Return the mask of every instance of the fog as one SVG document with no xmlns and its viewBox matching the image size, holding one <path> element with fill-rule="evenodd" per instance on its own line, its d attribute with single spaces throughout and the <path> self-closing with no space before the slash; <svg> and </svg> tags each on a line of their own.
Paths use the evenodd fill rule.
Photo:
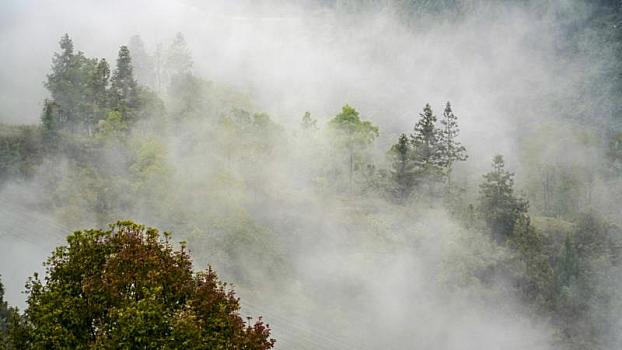
<svg viewBox="0 0 622 350">
<path fill-rule="evenodd" d="M 537 213 L 540 194 L 528 185 L 527 177 L 540 169 L 528 160 L 529 148 L 523 145 L 539 143 L 539 161 L 591 166 L 606 157 L 599 144 L 591 148 L 571 138 L 575 131 L 565 123 L 611 124 L 615 100 L 609 80 L 601 74 L 615 59 L 599 40 L 573 31 L 590 20 L 598 6 L 582 1 L 455 1 L 434 3 L 423 1 L 409 13 L 401 1 L 146 1 L 80 1 L 8 0 L 0 4 L 0 123 L 39 124 L 43 100 L 49 95 L 43 84 L 60 36 L 69 32 L 77 51 L 114 62 L 119 46 L 127 44 L 132 35 L 140 34 L 149 53 L 182 32 L 191 50 L 195 75 L 248 96 L 251 112 L 267 112 L 289 137 L 297 135 L 302 115 L 308 110 L 322 128 L 347 103 L 380 128 L 380 136 L 370 151 L 377 167 L 387 166 L 384 154 L 401 132 L 409 133 L 426 102 L 440 115 L 448 99 L 459 117 L 461 142 L 468 148 L 469 160 L 457 166 L 455 182 L 464 188 L 465 201 L 475 201 L 482 173 L 488 171 L 493 155 L 504 154 L 508 168 L 517 173 L 517 191 L 527 195 Z M 197 270 L 210 264 L 236 288 L 245 314 L 260 315 L 271 325 L 278 349 L 558 349 L 552 324 L 513 294 L 511 272 L 503 271 L 485 283 L 478 280 L 479 272 L 496 264 L 516 265 L 514 253 L 489 241 L 484 232 L 464 228 L 439 202 L 418 203 L 405 207 L 387 203 L 381 197 L 335 194 L 314 177 L 331 162 L 330 142 L 321 130 L 310 152 L 303 141 L 289 141 L 268 157 L 253 159 L 255 165 L 229 162 L 227 152 L 210 139 L 211 116 L 186 121 L 162 139 L 172 180 L 163 191 L 176 193 L 160 212 L 143 203 L 129 211 L 115 210 L 121 217 L 169 230 L 187 241 Z M 71 184 L 70 165 L 52 160 L 33 179 L 14 181 L 0 186 L 0 271 L 9 303 L 24 308 L 23 284 L 69 231 L 100 224 L 95 213 L 48 211 L 40 204 L 48 193 L 42 189 L 52 172 Z M 620 183 L 592 174 L 590 205 L 618 224 Z M 239 248 L 224 252 L 226 228 L 244 222 L 256 229 Z M 271 248 L 246 254 L 241 247 L 264 243 Z M 547 125 L 546 136 L 556 135 L 544 141 L 537 135 Z M 610 327 L 618 330 L 622 322 L 617 316 Z M 204 228 L 215 220 L 221 229 Z M 619 284 L 620 271 L 611 278 Z M 308 164 L 309 152 L 317 165 Z M 132 198 L 139 204 L 150 198 Z"/>
</svg>

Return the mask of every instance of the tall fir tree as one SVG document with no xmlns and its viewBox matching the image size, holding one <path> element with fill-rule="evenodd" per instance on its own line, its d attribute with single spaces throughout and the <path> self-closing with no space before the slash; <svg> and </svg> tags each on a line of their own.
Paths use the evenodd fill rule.
<svg viewBox="0 0 622 350">
<path fill-rule="evenodd" d="M 451 177 L 454 163 L 457 161 L 465 161 L 468 157 L 465 147 L 461 143 L 456 140 L 459 134 L 459 130 L 457 122 L 457 116 L 453 113 L 450 102 L 447 102 L 441 121 L 441 131 L 439 137 L 439 142 L 441 150 L 440 161 L 444 168 L 447 182 L 447 188 L 450 193 L 451 189 Z"/>
<path fill-rule="evenodd" d="M 437 119 L 432 110 L 429 104 L 426 104 L 414 128 L 414 132 L 411 136 L 411 141 L 413 148 L 413 160 L 417 169 L 417 183 L 427 186 L 427 192 L 431 195 L 433 184 L 441 181 L 443 174 L 443 170 L 442 151 L 440 141 L 440 131 L 436 125 Z"/>
<path fill-rule="evenodd" d="M 132 56 L 133 67 L 136 80 L 140 85 L 147 86 L 156 91 L 155 80 L 154 65 L 153 58 L 147 52 L 142 38 L 138 35 L 133 35 L 130 39 L 128 46 Z"/>
<path fill-rule="evenodd" d="M 182 33 L 177 33 L 177 34 L 173 41 L 170 45 L 166 53 L 165 65 L 168 77 L 169 80 L 178 75 L 190 74 L 193 64 L 191 54 L 184 37 Z"/>
<path fill-rule="evenodd" d="M 56 120 L 54 122 L 57 130 L 79 131 L 86 130 L 91 118 L 91 103 L 88 92 L 91 77 L 96 68 L 97 60 L 86 58 L 82 52 L 75 52 L 72 41 L 66 33 L 59 42 L 62 51 L 55 53 L 52 62 L 51 73 L 47 75 L 45 86 L 50 92 L 51 98 L 55 105 L 56 112 L 53 114 Z M 49 118 L 51 114 L 46 111 L 49 106 L 44 106 L 44 117 L 48 119 L 48 123 L 44 123 L 44 127 L 51 125 Z"/>
<path fill-rule="evenodd" d="M 528 202 L 521 198 L 514 196 L 513 181 L 514 174 L 506 170 L 502 155 L 496 155 L 493 159 L 491 171 L 483 176 L 484 180 L 480 185 L 479 208 L 480 214 L 486 223 L 496 241 L 504 241 L 511 236 L 514 229 L 515 224 L 519 218 L 526 215 L 528 207 Z"/>
<path fill-rule="evenodd" d="M 52 61 L 51 73 L 47 75 L 47 80 L 44 85 L 50 92 L 52 99 L 55 103 L 57 108 L 57 119 L 55 122 L 58 129 L 68 128 L 74 131 L 79 122 L 78 118 L 80 107 L 80 98 L 83 85 L 81 80 L 82 76 L 79 71 L 84 58 L 81 53 L 75 54 L 73 42 L 66 33 L 61 39 L 59 43 L 61 51 L 54 54 Z"/>
<path fill-rule="evenodd" d="M 88 114 L 89 118 L 86 122 L 88 135 L 92 135 L 94 128 L 100 120 L 105 119 L 109 108 L 108 103 L 108 90 L 110 74 L 110 67 L 105 59 L 98 60 L 98 62 L 90 77 L 88 85 L 88 90 L 90 109 Z"/>
<path fill-rule="evenodd" d="M 126 45 L 120 47 L 116 68 L 111 79 L 110 100 L 112 109 L 121 113 L 125 121 L 131 124 L 135 122 L 136 112 L 139 103 L 138 98 L 137 83 L 133 75 L 133 69 L 129 50 Z"/>
<path fill-rule="evenodd" d="M 47 75 L 47 81 L 45 84 L 46 88 L 50 91 L 52 99 L 61 104 L 67 104 L 69 98 L 68 91 L 72 88 L 75 78 L 74 70 L 75 66 L 75 58 L 73 42 L 67 33 L 59 40 L 61 51 L 54 54 L 52 61 L 52 72 Z"/>
</svg>

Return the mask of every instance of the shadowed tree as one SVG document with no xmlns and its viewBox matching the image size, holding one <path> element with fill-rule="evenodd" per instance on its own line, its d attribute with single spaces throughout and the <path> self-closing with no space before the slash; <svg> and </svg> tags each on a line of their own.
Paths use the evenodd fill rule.
<svg viewBox="0 0 622 350">
<path fill-rule="evenodd" d="M 415 184 L 416 172 L 415 164 L 412 158 L 413 156 L 413 152 L 412 145 L 405 134 L 401 134 L 397 143 L 392 146 L 389 152 L 389 157 L 391 160 L 391 166 L 390 173 L 392 185 L 390 190 L 398 201 L 399 202 L 405 201 L 411 193 Z"/>
<path fill-rule="evenodd" d="M 493 158 L 492 167 L 492 171 L 484 175 L 483 174 L 484 182 L 480 184 L 479 209 L 481 215 L 493 235 L 497 241 L 504 241 L 512 234 L 516 221 L 521 217 L 526 215 L 528 206 L 528 202 L 521 198 L 515 197 L 513 191 L 513 178 L 514 174 L 505 170 L 505 165 L 502 155 L 497 155 Z"/>
<path fill-rule="evenodd" d="M 87 131 L 89 135 L 92 135 L 94 128 L 100 120 L 104 119 L 108 110 L 108 89 L 110 74 L 110 67 L 105 59 L 101 59 L 97 64 L 95 69 L 91 75 L 88 84 L 88 91 L 89 103 L 91 107 L 86 122 Z"/>
</svg>

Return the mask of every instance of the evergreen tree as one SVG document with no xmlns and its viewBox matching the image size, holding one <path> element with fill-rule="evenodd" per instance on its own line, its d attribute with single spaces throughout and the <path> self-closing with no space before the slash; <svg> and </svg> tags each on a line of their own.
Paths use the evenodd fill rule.
<svg viewBox="0 0 622 350">
<path fill-rule="evenodd" d="M 110 88 L 111 107 L 122 114 L 126 122 L 131 123 L 135 121 L 136 110 L 138 109 L 138 97 L 137 84 L 133 76 L 133 69 L 129 50 L 126 45 L 120 47 L 116 68 L 111 79 L 111 90 Z"/>
<path fill-rule="evenodd" d="M 546 250 L 546 240 L 544 235 L 531 224 L 530 216 L 523 214 L 517 216 L 513 224 L 511 235 L 507 238 L 508 246 L 514 250 L 522 263 L 523 270 L 515 284 L 524 299 L 531 302 L 541 310 L 550 310 L 552 298 L 553 277 L 554 272 L 549 261 L 550 254 Z"/>
<path fill-rule="evenodd" d="M 70 96 L 68 92 L 72 88 L 72 84 L 75 83 L 74 71 L 75 65 L 74 43 L 66 33 L 61 39 L 59 43 L 61 49 L 61 53 L 55 53 L 52 62 L 52 72 L 47 75 L 47 81 L 45 85 L 50 92 L 53 99 L 63 105 L 69 105 Z"/>
<path fill-rule="evenodd" d="M 516 221 L 527 214 L 528 202 L 520 198 L 515 197 L 513 191 L 513 178 L 514 174 L 505 170 L 505 165 L 502 155 L 497 155 L 493 158 L 492 171 L 484 175 L 483 174 L 484 182 L 480 184 L 479 209 L 480 213 L 494 237 L 499 241 L 505 241 L 508 237 L 512 235 Z"/>
<path fill-rule="evenodd" d="M 20 347 L 15 346 L 23 337 L 19 329 L 21 318 L 16 307 L 10 307 L 4 299 L 5 290 L 1 280 L 0 281 L 0 348 L 9 350 L 14 349 L 19 349 Z"/>
<path fill-rule="evenodd" d="M 442 177 L 442 167 L 443 165 L 442 152 L 440 141 L 441 134 L 439 129 L 436 126 L 437 119 L 428 103 L 421 114 L 414 128 L 414 134 L 411 135 L 411 140 L 413 147 L 413 160 L 417 169 L 417 177 L 420 182 L 429 184 L 439 181 Z"/>
<path fill-rule="evenodd" d="M 556 295 L 561 296 L 568 293 L 565 290 L 569 289 L 576 281 L 579 276 L 580 269 L 579 262 L 579 258 L 575 243 L 570 234 L 567 234 L 560 254 L 556 261 L 555 276 Z"/>
<path fill-rule="evenodd" d="M 397 143 L 392 146 L 389 153 L 392 162 L 391 164 L 390 177 L 392 185 L 390 189 L 396 199 L 400 202 L 402 202 L 408 198 L 412 191 L 415 184 L 416 170 L 415 164 L 412 159 L 413 155 L 412 145 L 405 134 L 401 134 Z"/>
<path fill-rule="evenodd" d="M 53 142 L 56 138 L 63 121 L 63 116 L 59 109 L 57 104 L 52 100 L 45 99 L 44 102 L 44 106 L 41 118 L 41 121 L 44 132 L 45 139 L 49 142 Z"/>
<path fill-rule="evenodd" d="M 142 85 L 147 86 L 155 90 L 155 79 L 153 58 L 147 53 L 143 40 L 139 35 L 133 35 L 130 39 L 128 47 L 132 55 L 132 59 L 135 77 L 137 82 Z"/>
<path fill-rule="evenodd" d="M 439 142 L 441 150 L 441 163 L 445 169 L 445 173 L 447 180 L 448 191 L 451 191 L 451 175 L 453 168 L 453 164 L 457 161 L 465 161 L 468 157 L 466 153 L 466 148 L 457 141 L 455 140 L 459 134 L 459 130 L 456 117 L 451 108 L 450 102 L 447 102 L 443 115 L 443 117 L 440 122 L 442 126 L 439 138 Z"/>
<path fill-rule="evenodd" d="M 4 301 L 4 287 L 0 279 L 0 345 L 4 345 L 4 340 L 6 336 L 8 330 L 9 310 L 8 305 L 6 301 Z"/>
<path fill-rule="evenodd" d="M 191 54 L 184 37 L 182 33 L 177 33 L 175 38 L 167 50 L 165 65 L 169 80 L 173 78 L 174 76 L 182 74 L 187 74 L 191 73 L 192 66 L 193 64 Z"/>
<path fill-rule="evenodd" d="M 355 168 L 359 165 L 361 156 L 367 147 L 378 137 L 379 133 L 378 128 L 368 121 L 361 120 L 358 111 L 349 105 L 345 105 L 340 113 L 330 120 L 329 125 L 334 134 L 334 140 L 340 148 L 345 149 L 348 158 L 347 162 L 348 166 L 349 182 L 350 190 L 352 187 L 352 179 Z"/>
<path fill-rule="evenodd" d="M 84 112 L 88 111 L 88 103 L 85 93 L 90 75 L 95 65 L 95 61 L 86 58 L 82 52 L 74 53 L 74 47 L 72 41 L 66 33 L 60 40 L 61 53 L 55 53 L 52 62 L 52 72 L 48 74 L 45 86 L 50 92 L 52 99 L 58 108 L 58 112 L 57 125 L 58 129 L 67 129 L 74 131 L 86 124 L 84 117 Z"/>
<path fill-rule="evenodd" d="M 110 69 L 106 59 L 100 59 L 91 75 L 88 85 L 88 91 L 90 106 L 91 108 L 88 114 L 88 118 L 86 121 L 88 134 L 92 135 L 94 128 L 100 120 L 104 119 L 108 110 L 108 89 L 110 74 Z"/>
</svg>

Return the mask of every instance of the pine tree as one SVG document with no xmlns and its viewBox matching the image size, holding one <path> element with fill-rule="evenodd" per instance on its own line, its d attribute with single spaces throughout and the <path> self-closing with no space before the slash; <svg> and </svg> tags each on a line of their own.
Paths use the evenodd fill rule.
<svg viewBox="0 0 622 350">
<path fill-rule="evenodd" d="M 455 140 L 459 134 L 459 130 L 457 122 L 457 118 L 452 111 L 450 102 L 447 102 L 441 121 L 441 130 L 439 140 L 441 151 L 441 163 L 445 169 L 445 175 L 447 178 L 447 185 L 448 191 L 451 191 L 451 175 L 453 168 L 453 164 L 457 161 L 465 161 L 468 157 L 466 153 L 466 148 L 457 141 Z"/>
<path fill-rule="evenodd" d="M 428 192 L 431 192 L 431 187 L 433 183 L 441 180 L 443 173 L 443 167 L 440 139 L 440 131 L 436 126 L 437 119 L 428 103 L 421 114 L 414 128 L 414 134 L 411 135 L 411 142 L 413 146 L 413 160 L 417 169 L 417 182 L 429 186 Z"/>
<path fill-rule="evenodd" d="M 5 335 L 7 332 L 8 328 L 9 310 L 7 302 L 4 301 L 4 287 L 0 279 L 0 345 L 4 345 L 3 342 Z"/>
<path fill-rule="evenodd" d="M 408 198 L 412 191 L 415 184 L 416 169 L 415 164 L 412 159 L 413 155 L 412 145 L 405 134 L 401 134 L 397 143 L 392 146 L 389 153 L 392 162 L 391 164 L 390 177 L 393 185 L 390 190 L 398 201 L 402 202 Z"/>
<path fill-rule="evenodd" d="M 73 73 L 75 62 L 74 45 L 67 33 L 61 39 L 59 43 L 61 49 L 61 53 L 55 53 L 52 62 L 52 72 L 47 75 L 47 81 L 45 84 L 46 88 L 50 91 L 52 97 L 57 103 L 66 104 L 65 101 L 68 97 L 67 91 L 70 89 L 74 79 Z"/>
<path fill-rule="evenodd" d="M 62 117 L 63 116 L 60 111 L 57 104 L 53 100 L 46 99 L 44 102 L 44 106 L 41 118 L 41 121 L 46 141 L 51 142 L 55 139 L 62 123 L 63 122 Z"/>
<path fill-rule="evenodd" d="M 133 67 L 136 81 L 142 85 L 155 89 L 155 79 L 153 58 L 147 53 L 143 40 L 139 35 L 135 35 L 130 38 L 128 46 L 129 49 L 132 54 Z"/>
<path fill-rule="evenodd" d="M 505 170 L 505 165 L 502 155 L 497 155 L 493 158 L 492 171 L 484 175 L 483 174 L 484 182 L 480 184 L 479 211 L 491 232 L 494 237 L 499 241 L 505 241 L 508 237 L 512 235 L 516 221 L 527 213 L 528 202 L 520 198 L 515 197 L 513 191 L 513 178 L 514 174 Z"/>
<path fill-rule="evenodd" d="M 110 88 L 111 107 L 122 114 L 126 122 L 130 123 L 135 121 L 135 113 L 138 107 L 138 99 L 137 84 L 133 76 L 133 68 L 131 62 L 131 58 L 129 50 L 126 45 L 120 47 L 116 68 L 111 79 L 111 90 Z"/>
<path fill-rule="evenodd" d="M 167 50 L 165 65 L 168 75 L 169 80 L 178 75 L 191 73 L 192 66 L 193 64 L 191 54 L 184 37 L 182 33 L 177 33 L 175 38 Z"/>
<path fill-rule="evenodd" d="M 61 115 L 57 121 L 58 129 L 68 129 L 74 132 L 85 123 L 83 119 L 85 110 L 87 110 L 86 94 L 84 92 L 91 72 L 94 66 L 94 61 L 86 58 L 82 52 L 75 53 L 73 42 L 66 33 L 61 39 L 59 43 L 61 49 L 61 53 L 55 53 L 52 61 L 52 72 L 47 75 L 47 80 L 45 86 L 50 92 L 52 99 L 56 104 Z"/>
<path fill-rule="evenodd" d="M 101 59 L 97 64 L 90 77 L 88 85 L 88 90 L 90 110 L 87 115 L 86 125 L 88 134 L 92 136 L 94 128 L 100 120 L 105 119 L 108 109 L 108 89 L 110 74 L 110 69 L 106 59 Z"/>
</svg>

